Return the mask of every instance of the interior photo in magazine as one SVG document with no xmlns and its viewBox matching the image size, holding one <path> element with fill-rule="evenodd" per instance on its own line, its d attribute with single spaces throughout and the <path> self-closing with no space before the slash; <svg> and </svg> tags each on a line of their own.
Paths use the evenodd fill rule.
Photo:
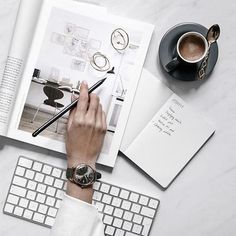
<svg viewBox="0 0 236 236">
<path fill-rule="evenodd" d="M 107 81 L 95 91 L 100 96 L 100 101 L 107 116 L 107 121 L 108 127 L 102 152 L 109 153 L 109 149 L 112 142 L 119 118 L 122 106 L 126 96 L 130 80 L 132 80 L 132 74 L 142 38 L 142 33 L 129 29 L 124 29 L 107 22 L 99 22 L 94 19 L 57 8 L 52 8 L 51 13 L 45 33 L 38 58 L 32 73 L 31 83 L 19 124 L 19 129 L 31 133 L 70 103 L 72 94 L 78 94 L 80 85 L 83 80 L 87 80 L 89 87 L 101 79 L 107 77 Z M 40 134 L 40 136 L 64 142 L 68 112 L 66 114 Z M 114 67 L 114 74 L 108 74 L 106 73 Z"/>
</svg>

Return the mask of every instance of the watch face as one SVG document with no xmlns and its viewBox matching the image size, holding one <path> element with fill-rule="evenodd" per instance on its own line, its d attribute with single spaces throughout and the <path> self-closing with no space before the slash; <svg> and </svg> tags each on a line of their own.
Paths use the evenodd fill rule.
<svg viewBox="0 0 236 236">
<path fill-rule="evenodd" d="M 74 181 L 78 184 L 83 185 L 81 186 L 86 186 L 91 185 L 94 181 L 95 174 L 93 169 L 89 166 L 84 164 L 77 166 L 74 173 Z"/>
</svg>

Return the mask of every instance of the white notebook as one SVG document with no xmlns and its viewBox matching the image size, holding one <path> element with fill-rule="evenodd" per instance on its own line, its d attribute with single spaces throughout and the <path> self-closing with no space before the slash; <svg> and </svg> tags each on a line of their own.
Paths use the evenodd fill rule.
<svg viewBox="0 0 236 236">
<path fill-rule="evenodd" d="M 121 147 L 121 151 L 131 160 L 136 164 L 164 188 L 167 188 L 173 180 L 197 152 L 215 131 L 210 124 L 181 99 L 149 72 L 145 70 L 143 70 L 130 115 Z"/>
</svg>

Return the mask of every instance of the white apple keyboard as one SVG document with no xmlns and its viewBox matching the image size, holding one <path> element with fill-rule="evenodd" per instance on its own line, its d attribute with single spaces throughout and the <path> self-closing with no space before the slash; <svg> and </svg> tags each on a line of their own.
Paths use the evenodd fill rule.
<svg viewBox="0 0 236 236">
<path fill-rule="evenodd" d="M 66 170 L 48 164 L 24 157 L 20 156 L 18 160 L 3 210 L 4 213 L 22 219 L 47 227 L 52 227 L 62 200 L 66 187 Z M 160 202 L 158 199 L 142 194 L 117 186 L 100 181 L 97 181 L 94 185 L 93 203 L 102 215 L 103 222 L 105 226 L 105 235 L 124 236 L 141 235 L 148 236 Z"/>
</svg>

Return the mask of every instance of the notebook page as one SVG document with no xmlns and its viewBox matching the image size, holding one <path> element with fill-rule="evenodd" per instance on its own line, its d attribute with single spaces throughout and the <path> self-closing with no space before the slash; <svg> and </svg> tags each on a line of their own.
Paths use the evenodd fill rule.
<svg viewBox="0 0 236 236">
<path fill-rule="evenodd" d="M 132 106 L 127 124 L 120 148 L 120 151 L 126 154 L 126 150 L 132 142 L 138 135 L 146 125 L 152 118 L 173 93 L 168 87 L 146 69 L 143 69 L 139 82 L 138 86 Z"/>
<path fill-rule="evenodd" d="M 214 133 L 214 129 L 201 117 L 196 113 L 179 97 L 174 93 L 161 108 L 137 137 L 126 150 L 126 155 L 156 181 L 165 188 L 168 186 L 175 177 L 195 154 L 209 138 Z"/>
</svg>

